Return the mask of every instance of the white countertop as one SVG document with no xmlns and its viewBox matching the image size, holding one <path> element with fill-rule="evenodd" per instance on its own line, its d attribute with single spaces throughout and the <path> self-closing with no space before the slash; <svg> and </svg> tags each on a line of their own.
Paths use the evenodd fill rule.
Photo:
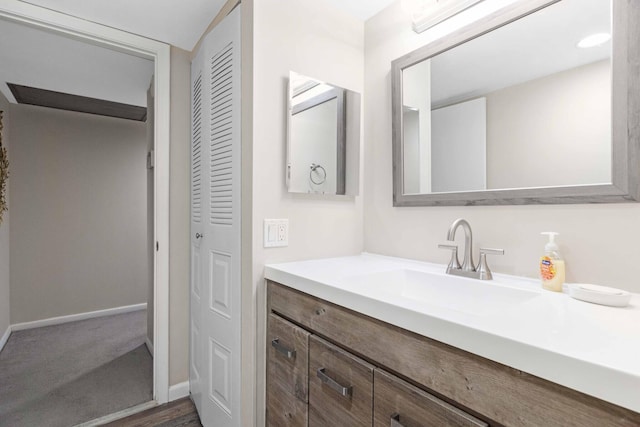
<svg viewBox="0 0 640 427">
<path fill-rule="evenodd" d="M 533 297 L 511 309 L 479 314 L 471 314 L 404 298 L 396 298 L 367 290 L 366 286 L 349 286 L 349 277 L 367 274 L 388 272 L 401 269 L 442 274 L 446 266 L 364 253 L 358 256 L 314 260 L 267 265 L 264 273 L 266 278 L 336 304 L 431 338 L 632 410 L 640 413 L 640 295 L 634 294 L 628 307 L 618 308 L 596 305 L 573 299 L 567 295 L 542 290 L 537 280 L 494 273 L 494 283 L 515 288 L 522 288 L 535 293 Z"/>
</svg>

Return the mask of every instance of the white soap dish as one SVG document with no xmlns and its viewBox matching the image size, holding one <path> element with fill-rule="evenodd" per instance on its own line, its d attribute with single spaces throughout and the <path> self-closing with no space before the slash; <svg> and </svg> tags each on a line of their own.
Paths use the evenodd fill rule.
<svg viewBox="0 0 640 427">
<path fill-rule="evenodd" d="M 603 305 L 619 307 L 624 307 L 629 304 L 632 294 L 629 292 L 619 289 L 604 286 L 588 284 L 569 284 L 569 295 L 576 299 L 592 303 Z"/>
</svg>

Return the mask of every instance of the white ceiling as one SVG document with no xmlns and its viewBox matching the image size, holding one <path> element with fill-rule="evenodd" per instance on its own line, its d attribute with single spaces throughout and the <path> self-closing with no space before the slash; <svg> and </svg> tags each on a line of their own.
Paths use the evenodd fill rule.
<svg viewBox="0 0 640 427">
<path fill-rule="evenodd" d="M 153 73 L 153 62 L 51 33 L 7 21 L 0 21 L 0 91 L 12 102 L 16 102 L 5 82 L 139 106 L 146 106 L 146 91 Z M 224 0 L 23 0 L 29 3 L 167 43 L 190 51 L 224 4 Z M 390 4 L 393 0 L 323 0 L 359 19 L 365 20 Z"/>
<path fill-rule="evenodd" d="M 26 2 L 94 22 L 163 42 L 191 51 L 203 33 L 225 3 L 225 0 L 25 0 Z"/>
<path fill-rule="evenodd" d="M 23 0 L 23 1 L 70 15 L 160 41 L 191 51 L 210 23 L 227 0 L 65 0 Z M 395 1 L 396 0 L 322 0 L 336 8 L 344 11 L 360 20 L 365 21 Z"/>
<path fill-rule="evenodd" d="M 0 90 L 10 102 L 16 102 L 5 82 L 139 106 L 146 106 L 146 91 L 149 86 L 154 69 L 154 62 L 148 60 L 97 46 L 24 25 L 0 19 Z"/>
<path fill-rule="evenodd" d="M 322 0 L 333 6 L 333 7 L 344 11 L 356 18 L 363 21 L 367 20 L 394 2 L 396 0 Z"/>
</svg>

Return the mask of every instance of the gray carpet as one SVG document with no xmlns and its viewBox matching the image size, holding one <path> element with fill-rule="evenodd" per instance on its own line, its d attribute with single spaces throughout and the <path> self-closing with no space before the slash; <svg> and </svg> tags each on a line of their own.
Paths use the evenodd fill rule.
<svg viewBox="0 0 640 427">
<path fill-rule="evenodd" d="M 129 313 L 22 331 L 13 332 L 5 347 L 0 353 L 0 426 L 26 426 L 67 427 L 84 422 L 152 400 L 153 368 L 152 359 L 144 344 L 146 333 L 146 310 Z"/>
</svg>

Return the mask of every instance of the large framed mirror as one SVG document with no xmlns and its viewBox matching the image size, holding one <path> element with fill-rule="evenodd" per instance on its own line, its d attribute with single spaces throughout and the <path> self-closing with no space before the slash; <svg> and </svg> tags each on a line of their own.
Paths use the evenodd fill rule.
<svg viewBox="0 0 640 427">
<path fill-rule="evenodd" d="M 287 113 L 287 162 L 286 181 L 289 192 L 299 193 L 354 196 L 358 194 L 359 182 L 360 106 L 360 94 L 298 73 L 290 72 L 289 81 L 289 95 Z"/>
<path fill-rule="evenodd" d="M 519 1 L 456 32 L 392 62 L 392 83 L 394 206 L 530 204 L 627 202 L 639 200 L 640 80 L 640 2 L 633 0 L 526 0 Z"/>
</svg>

